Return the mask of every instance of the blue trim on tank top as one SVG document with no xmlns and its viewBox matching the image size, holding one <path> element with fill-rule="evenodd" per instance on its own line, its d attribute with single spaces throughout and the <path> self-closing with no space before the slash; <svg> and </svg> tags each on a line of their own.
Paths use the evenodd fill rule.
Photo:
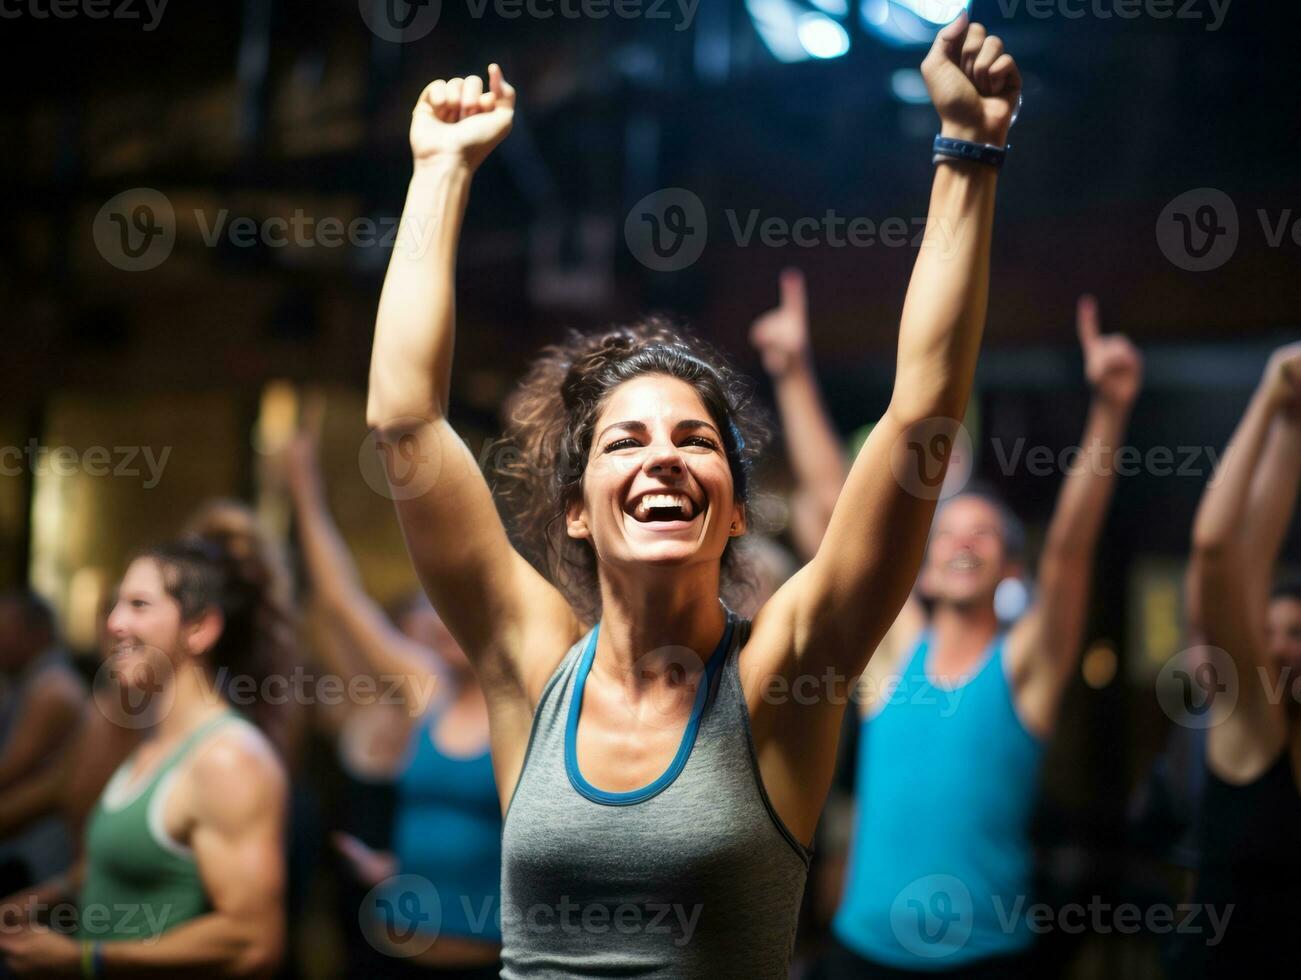
<svg viewBox="0 0 1301 980">
<path fill-rule="evenodd" d="M 720 667 L 728 652 L 735 622 L 734 616 L 729 610 L 724 634 L 705 668 L 704 682 L 697 689 L 692 711 L 677 752 L 665 772 L 652 782 L 638 789 L 620 792 L 604 791 L 590 784 L 580 772 L 577 756 L 577 732 L 585 683 L 595 655 L 600 623 L 594 629 L 577 667 L 575 685 L 565 731 L 565 764 L 569 781 L 576 791 L 593 802 L 608 805 L 628 805 L 644 801 L 658 794 L 671 785 L 685 766 L 696 739 L 705 702 Z"/>
</svg>

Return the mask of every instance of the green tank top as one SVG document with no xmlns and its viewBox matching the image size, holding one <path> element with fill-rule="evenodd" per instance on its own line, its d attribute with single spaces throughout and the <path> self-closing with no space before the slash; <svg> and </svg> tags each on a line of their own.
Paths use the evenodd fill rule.
<svg viewBox="0 0 1301 980">
<path fill-rule="evenodd" d="M 100 941 L 147 940 L 211 910 L 192 851 L 169 836 L 163 824 L 163 805 L 177 774 L 179 763 L 217 728 L 229 722 L 244 722 L 231 710 L 207 720 L 186 737 L 139 786 L 129 786 L 134 753 L 116 770 L 97 802 L 87 825 L 85 847 L 85 876 L 80 898 L 79 938 Z"/>
</svg>

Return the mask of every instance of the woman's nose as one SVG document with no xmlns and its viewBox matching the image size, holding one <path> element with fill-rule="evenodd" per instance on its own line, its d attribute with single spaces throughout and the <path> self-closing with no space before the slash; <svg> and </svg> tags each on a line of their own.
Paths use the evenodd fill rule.
<svg viewBox="0 0 1301 980">
<path fill-rule="evenodd" d="M 650 475 L 666 478 L 674 478 L 681 477 L 686 471 L 680 454 L 676 447 L 666 446 L 654 450 L 646 457 L 645 471 Z"/>
<path fill-rule="evenodd" d="M 116 605 L 107 618 L 105 625 L 107 634 L 116 639 L 121 639 L 125 634 L 125 628 L 124 617 Z"/>
</svg>

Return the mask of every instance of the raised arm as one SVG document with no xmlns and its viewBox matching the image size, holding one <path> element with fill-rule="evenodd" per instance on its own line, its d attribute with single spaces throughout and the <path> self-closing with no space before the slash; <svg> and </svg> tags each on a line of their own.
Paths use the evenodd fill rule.
<svg viewBox="0 0 1301 980">
<path fill-rule="evenodd" d="M 781 625 L 787 619 L 794 644 L 787 657 L 810 667 L 830 666 L 847 675 L 858 675 L 909 595 L 922 558 L 938 489 L 956 430 L 967 404 L 986 315 L 991 238 L 997 171 L 983 164 L 943 161 L 936 169 L 925 234 L 908 290 L 901 321 L 895 383 L 889 406 L 856 459 L 833 513 L 826 537 L 813 560 L 763 609 Z M 922 66 L 927 85 L 941 118 L 943 135 L 1003 146 L 1020 90 L 1019 70 L 998 39 L 963 16 L 941 31 Z M 919 481 L 915 464 L 909 473 L 909 454 L 918 449 L 928 455 Z"/>
<path fill-rule="evenodd" d="M 413 565 L 430 598 L 480 673 L 487 696 L 514 688 L 535 697 L 554 665 L 541 651 L 559 656 L 580 630 L 564 598 L 513 549 L 474 458 L 447 421 L 454 334 L 454 278 L 457 243 L 473 174 L 488 154 L 511 130 L 516 94 L 493 64 L 487 93 L 479 77 L 435 81 L 423 91 L 412 117 L 411 136 L 414 170 L 379 304 L 370 375 L 367 421 L 374 428 Z"/>
<path fill-rule="evenodd" d="M 1124 335 L 1102 336 L 1096 299 L 1084 295 L 1077 305 L 1077 330 L 1085 361 L 1085 374 L 1094 391 L 1078 459 L 1067 474 L 1059 493 L 1038 565 L 1036 602 L 1011 631 L 1008 649 L 1014 675 L 1018 713 L 1029 727 L 1045 735 L 1051 730 L 1060 696 L 1079 661 L 1097 541 L 1115 488 L 1115 455 L 1126 433 L 1130 413 L 1141 386 L 1143 359 Z"/>
<path fill-rule="evenodd" d="M 421 704 L 431 679 L 437 676 L 438 666 L 434 652 L 404 635 L 363 588 L 355 563 L 329 511 L 320 470 L 317 437 L 309 427 L 297 435 L 286 448 L 286 477 L 294 507 L 300 547 L 320 609 L 362 656 L 370 673 L 407 678 L 405 694 L 411 704 Z"/>
<path fill-rule="evenodd" d="M 1200 623 L 1206 643 L 1226 651 L 1237 672 L 1238 696 L 1235 708 L 1210 730 L 1207 759 L 1221 774 L 1253 777 L 1272 761 L 1287 734 L 1284 707 L 1268 697 L 1277 683 L 1277 667 L 1264 658 L 1264 611 L 1252 607 L 1252 592 L 1246 571 L 1250 561 L 1243 526 L 1253 486 L 1271 430 L 1279 414 L 1301 407 L 1301 345 L 1292 345 L 1276 351 L 1202 498 L 1193 528 L 1191 590 L 1199 605 L 1192 617 Z"/>
<path fill-rule="evenodd" d="M 967 405 L 986 314 L 996 171 L 983 164 L 942 162 L 936 169 L 925 235 L 908 290 L 901 323 L 895 384 L 890 404 L 854 462 L 820 548 L 810 563 L 779 589 L 757 615 L 741 669 L 763 783 L 777 811 L 802 841 L 810 839 L 831 780 L 849 678 L 857 677 L 898 615 L 916 579 L 954 436 Z M 1020 90 L 1019 74 L 1011 56 L 977 24 L 968 26 L 965 14 L 940 32 L 922 67 L 945 136 L 1003 146 Z M 783 682 L 804 693 L 810 680 L 839 686 L 822 697 L 771 697 L 772 684 Z M 908 454 L 922 449 L 921 472 Z"/>
<path fill-rule="evenodd" d="M 779 305 L 758 317 L 751 327 L 750 340 L 762 355 L 763 367 L 772 380 L 788 458 L 797 483 L 791 501 L 791 531 L 799 557 L 806 562 L 816 553 L 847 475 L 845 454 L 824 406 L 814 368 L 809 339 L 808 314 L 805 280 L 802 271 L 792 268 L 781 272 Z"/>
<path fill-rule="evenodd" d="M 1251 485 L 1249 500 L 1242 526 L 1244 567 L 1250 607 L 1263 615 L 1268 605 L 1277 560 L 1296 506 L 1301 475 L 1301 406 L 1294 405 L 1275 416 Z"/>
</svg>

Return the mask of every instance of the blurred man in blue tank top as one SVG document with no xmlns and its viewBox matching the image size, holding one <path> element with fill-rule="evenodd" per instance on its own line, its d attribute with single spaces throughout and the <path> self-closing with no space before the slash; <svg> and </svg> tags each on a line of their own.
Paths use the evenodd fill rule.
<svg viewBox="0 0 1301 980">
<path fill-rule="evenodd" d="M 835 946 L 819 969 L 828 978 L 930 973 L 967 977 L 1005 977 L 1023 974 L 1033 937 L 1026 916 L 1033 863 L 1027 829 L 1037 794 L 1040 757 L 1081 648 L 1095 545 L 1115 485 L 1115 460 L 1141 380 L 1141 357 L 1124 336 L 1100 334 L 1096 303 L 1088 296 L 1079 301 L 1077 324 L 1093 396 L 1080 454 L 1066 472 L 1037 566 L 1035 599 L 1007 630 L 1002 629 L 995 599 L 1001 584 L 1021 578 L 1023 536 L 1018 522 L 998 499 L 982 493 L 960 492 L 940 504 L 917 592 L 905 607 L 858 683 L 859 740 L 854 827 L 842 900 L 833 924 Z"/>
</svg>

